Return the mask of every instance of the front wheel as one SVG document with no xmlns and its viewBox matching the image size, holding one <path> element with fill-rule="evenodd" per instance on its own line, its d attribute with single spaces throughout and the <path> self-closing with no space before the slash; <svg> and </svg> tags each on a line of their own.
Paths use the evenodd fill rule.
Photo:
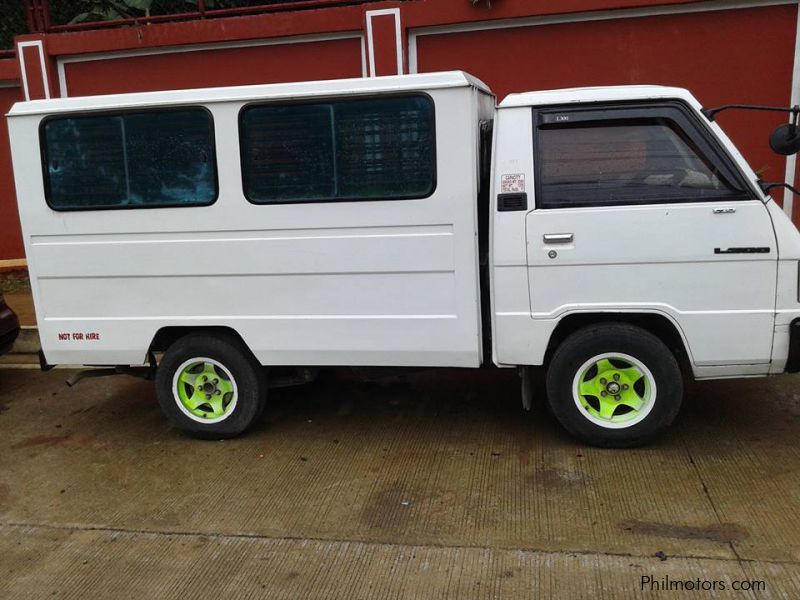
<svg viewBox="0 0 800 600">
<path fill-rule="evenodd" d="M 622 323 L 605 323 L 584 328 L 570 335 L 556 350 L 549 364 L 547 375 L 548 400 L 555 417 L 572 435 L 591 445 L 603 447 L 630 447 L 644 444 L 658 436 L 672 423 L 678 412 L 683 398 L 683 383 L 680 369 L 674 355 L 660 339 L 642 328 Z"/>
<path fill-rule="evenodd" d="M 237 436 L 249 427 L 259 415 L 265 387 L 261 367 L 244 346 L 232 336 L 197 333 L 182 337 L 169 347 L 158 366 L 155 382 L 158 399 L 163 412 L 174 426 L 186 434 L 203 439 L 222 439 Z"/>
</svg>

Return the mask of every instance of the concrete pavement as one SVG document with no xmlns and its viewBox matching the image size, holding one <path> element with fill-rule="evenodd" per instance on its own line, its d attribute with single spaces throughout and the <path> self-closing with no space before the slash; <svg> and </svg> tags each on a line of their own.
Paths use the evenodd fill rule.
<svg viewBox="0 0 800 600">
<path fill-rule="evenodd" d="M 227 442 L 197 442 L 172 431 L 159 414 L 151 383 L 120 377 L 83 382 L 71 390 L 62 385 L 68 371 L 0 370 L 0 598 L 173 598 L 578 598 L 705 597 L 800 598 L 800 396 L 800 377 L 693 384 L 681 417 L 665 439 L 646 449 L 619 451 L 585 448 L 566 437 L 539 403 L 532 415 L 521 412 L 514 372 L 432 371 L 386 386 L 335 381 L 274 392 L 264 421 L 247 436 Z M 715 593 L 641 590 L 643 576 L 655 581 L 721 581 L 727 589 Z M 735 581 L 762 580 L 765 590 L 733 593 Z"/>
</svg>

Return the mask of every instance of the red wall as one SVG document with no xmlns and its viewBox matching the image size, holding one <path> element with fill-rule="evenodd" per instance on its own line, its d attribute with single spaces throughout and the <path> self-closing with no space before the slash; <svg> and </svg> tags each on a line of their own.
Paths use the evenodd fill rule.
<svg viewBox="0 0 800 600">
<path fill-rule="evenodd" d="M 85 95 L 252 84 L 256 83 L 358 77 L 362 76 L 360 40 L 355 38 L 328 41 L 242 47 L 151 55 L 84 62 L 66 63 L 64 68 L 69 95 Z"/>
<path fill-rule="evenodd" d="M 797 6 L 787 6 L 576 23 L 417 37 L 419 72 L 464 68 L 486 82 L 501 99 L 510 92 L 568 87 L 628 84 L 673 85 L 690 89 L 706 107 L 732 103 L 753 103 L 782 106 L 789 106 L 792 83 L 792 61 L 797 23 Z M 769 132 L 787 118 L 778 114 L 747 112 L 720 114 L 719 121 L 757 171 L 762 169 L 766 180 L 784 180 L 786 160 L 772 153 L 768 145 Z"/>
<path fill-rule="evenodd" d="M 366 23 L 370 21 L 377 74 L 393 74 L 397 60 L 395 10 L 399 10 L 404 64 L 409 65 L 406 43 L 409 33 L 416 35 L 418 71 L 462 69 L 481 77 L 501 99 L 508 92 L 576 86 L 642 83 L 687 86 L 708 106 L 734 102 L 786 105 L 790 102 L 797 22 L 797 5 L 696 12 L 631 18 L 629 9 L 654 11 L 691 10 L 699 0 L 493 0 L 490 9 L 485 1 L 474 7 L 466 0 L 410 0 L 403 2 L 378 2 L 342 7 L 20 37 L 17 42 L 41 40 L 46 59 L 45 83 L 36 46 L 25 48 L 28 87 L 33 98 L 41 97 L 46 86 L 55 97 L 64 83 L 69 95 L 97 94 L 362 76 L 363 63 L 369 64 L 368 51 L 362 56 L 361 36 L 368 38 Z M 738 112 L 720 116 L 720 121 L 754 167 L 770 180 L 783 180 L 786 162 L 769 151 L 766 138 L 773 127 L 784 119 L 780 115 Z M 0 128 L 0 260 L 23 257 L 13 189 L 5 119 Z M 18 60 L 0 60 L 0 84 L 18 84 L 21 76 Z M 13 102 L 22 98 L 21 87 L 0 87 L 0 110 L 6 112 Z M 444 25 L 469 25 L 479 30 L 454 33 L 433 32 L 425 29 Z M 566 23 L 522 26 L 522 20 L 557 15 Z M 486 29 L 494 21 L 520 25 L 508 28 Z M 592 10 L 614 19 L 589 19 Z M 57 63 L 62 62 L 65 81 L 60 81 Z M 318 39 L 342 34 L 353 36 L 339 39 Z M 184 51 L 201 43 L 203 50 Z"/>
<path fill-rule="evenodd" d="M 378 44 L 374 51 L 374 60 L 375 72 L 370 74 L 374 76 L 380 76 L 398 74 L 397 62 L 398 54 L 396 41 L 391 44 L 391 40 L 396 40 L 397 36 L 397 25 L 394 15 L 389 14 L 387 15 L 380 15 L 370 19 L 373 39 L 383 40 L 384 43 Z M 402 47 L 400 51 L 402 54 Z"/>
<path fill-rule="evenodd" d="M 15 190 L 8 138 L 7 120 L 3 117 L 0 121 L 0 259 L 16 259 L 24 257 L 24 253 L 15 194 Z M 0 114 L 5 115 L 14 103 L 23 99 L 21 89 L 17 87 L 0 88 Z"/>
</svg>

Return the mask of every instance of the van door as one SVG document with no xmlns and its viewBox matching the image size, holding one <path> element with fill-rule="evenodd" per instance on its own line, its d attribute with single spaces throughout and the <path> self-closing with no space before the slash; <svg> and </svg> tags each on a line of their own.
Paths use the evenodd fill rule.
<svg viewBox="0 0 800 600">
<path fill-rule="evenodd" d="M 746 372 L 766 372 L 771 357 L 776 283 L 776 241 L 767 208 L 748 185 L 708 127 L 686 105 L 675 103 L 533 110 L 533 132 L 536 181 L 535 209 L 527 214 L 526 227 L 531 309 L 533 319 L 554 319 L 570 312 L 655 312 L 667 316 L 678 326 L 696 366 L 757 365 Z"/>
</svg>

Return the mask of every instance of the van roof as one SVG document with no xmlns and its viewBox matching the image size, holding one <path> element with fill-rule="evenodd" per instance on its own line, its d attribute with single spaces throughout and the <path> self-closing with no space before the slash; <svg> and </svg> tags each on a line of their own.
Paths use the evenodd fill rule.
<svg viewBox="0 0 800 600">
<path fill-rule="evenodd" d="M 17 116 L 95 110 L 234 101 L 248 101 L 266 98 L 273 99 L 287 99 L 379 93 L 389 93 L 399 91 L 421 91 L 446 88 L 473 87 L 491 94 L 490 88 L 478 79 L 462 71 L 449 71 L 436 73 L 289 83 L 223 87 L 76 97 L 18 102 L 9 111 L 8 116 Z"/>
<path fill-rule="evenodd" d="M 499 108 L 562 104 L 596 102 L 609 102 L 627 100 L 676 99 L 683 100 L 699 109 L 703 107 L 688 90 L 682 88 L 651 85 L 625 85 L 621 86 L 585 87 L 509 94 L 500 104 Z"/>
</svg>

